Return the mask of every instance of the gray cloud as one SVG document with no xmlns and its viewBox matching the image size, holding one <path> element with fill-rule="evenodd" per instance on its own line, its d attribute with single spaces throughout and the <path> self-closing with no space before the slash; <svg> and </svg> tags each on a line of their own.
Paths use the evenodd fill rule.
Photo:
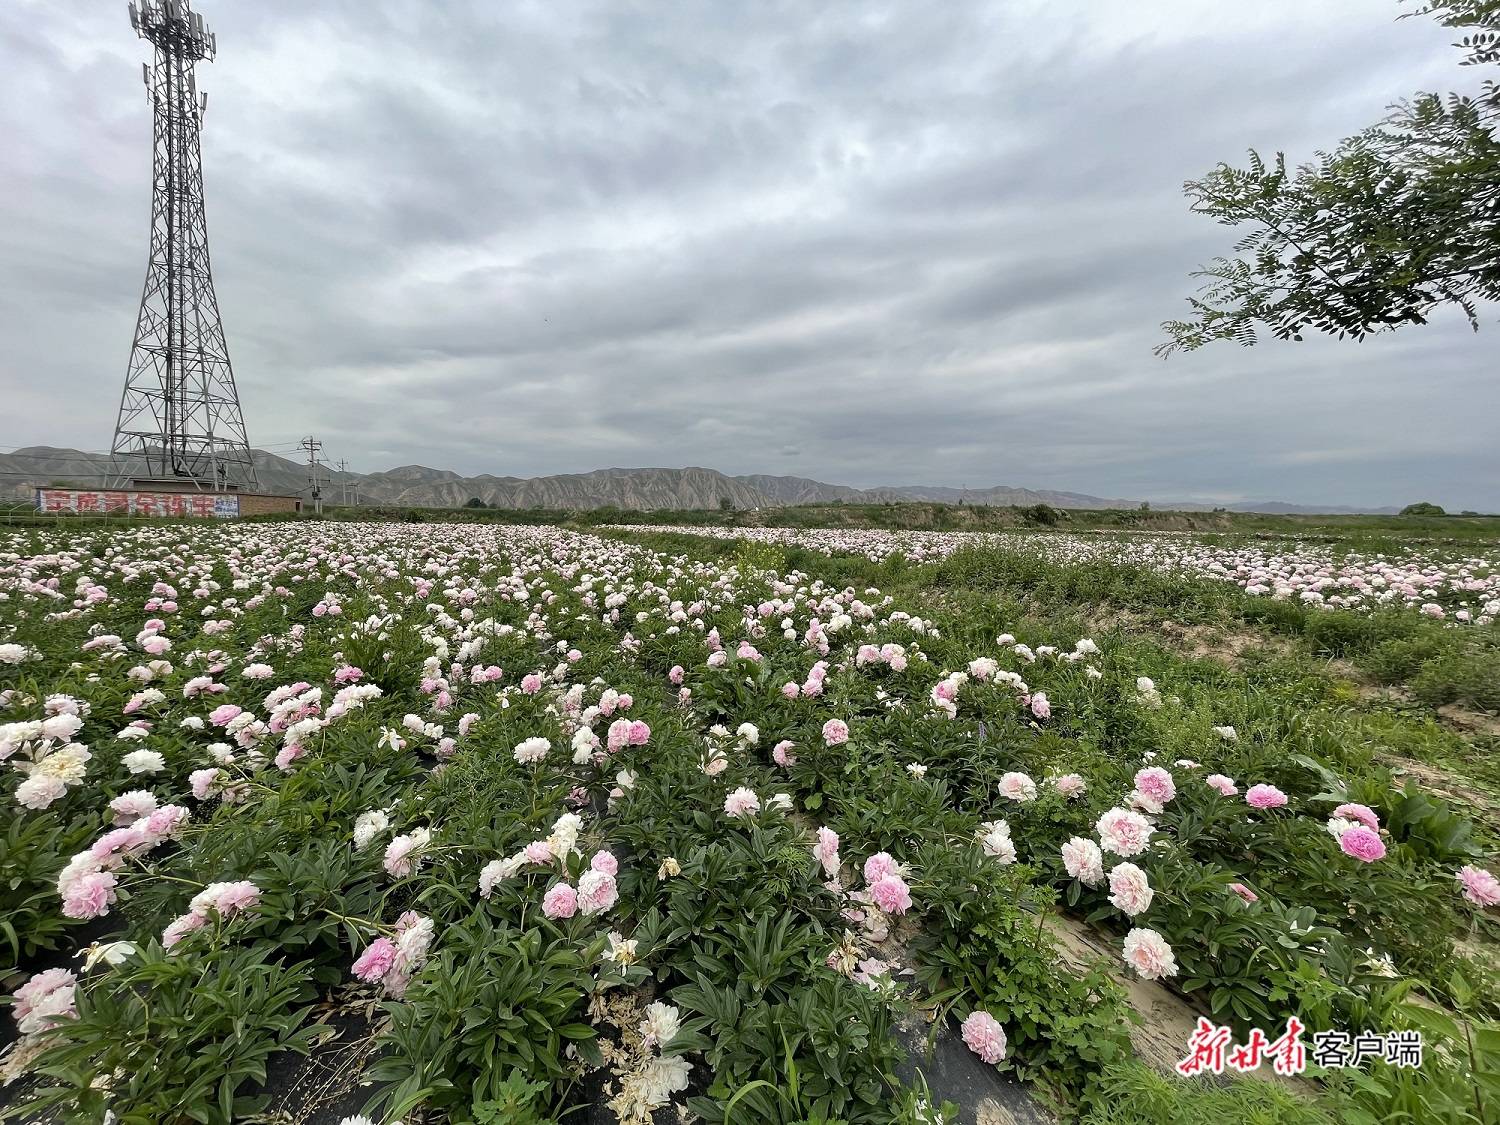
<svg viewBox="0 0 1500 1125">
<path fill-rule="evenodd" d="M 1160 320 L 1180 310 L 1190 267 L 1228 247 L 1227 232 L 1187 213 L 1179 184 L 1252 145 L 1302 157 L 1371 121 L 1396 97 L 1461 81 L 1443 29 L 1361 0 L 1227 6 L 1168 0 L 1146 6 L 886 2 L 488 5 L 455 1 L 198 3 L 220 35 L 221 55 L 199 75 L 211 98 L 203 149 L 216 280 L 253 440 L 274 447 L 310 432 L 359 470 L 415 461 L 466 472 L 530 475 L 616 465 L 712 465 L 730 472 L 791 472 L 849 484 L 1015 484 L 1127 496 L 1386 503 L 1429 497 L 1456 507 L 1500 508 L 1500 383 L 1492 377 L 1494 341 L 1446 315 L 1428 327 L 1370 341 L 1212 349 L 1163 363 L 1150 356 Z M 0 192 L 0 373 L 7 403 L 0 444 L 108 445 L 146 252 L 150 121 L 137 76 L 145 51 L 114 7 L 21 1 L 0 7 Z"/>
</svg>

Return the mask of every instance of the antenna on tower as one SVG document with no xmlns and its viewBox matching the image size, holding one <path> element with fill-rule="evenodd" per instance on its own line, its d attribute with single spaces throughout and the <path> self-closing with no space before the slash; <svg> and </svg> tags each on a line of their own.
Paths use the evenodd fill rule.
<svg viewBox="0 0 1500 1125">
<path fill-rule="evenodd" d="M 154 47 L 154 64 L 142 68 L 153 110 L 153 183 L 152 228 L 147 271 L 112 448 L 117 479 L 126 478 L 144 461 L 148 479 L 211 491 L 258 485 L 212 279 L 207 238 L 200 145 L 201 116 L 208 98 L 197 90 L 194 65 L 213 56 L 217 38 L 184 0 L 132 0 L 127 6 L 133 30 Z"/>
</svg>

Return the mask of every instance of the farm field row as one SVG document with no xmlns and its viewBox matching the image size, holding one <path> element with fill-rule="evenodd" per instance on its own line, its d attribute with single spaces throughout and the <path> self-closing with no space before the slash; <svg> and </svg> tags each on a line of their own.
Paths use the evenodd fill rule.
<svg viewBox="0 0 1500 1125">
<path fill-rule="evenodd" d="M 1354 738 L 1355 722 L 1139 643 L 1019 616 L 999 599 L 919 602 L 784 566 L 772 543 L 701 555 L 533 526 L 310 524 L 15 533 L 0 539 L 0 745 L 10 823 L 0 848 L 0 946 L 16 996 L 8 1096 L 21 1113 L 131 1122 L 225 1121 L 272 1109 L 309 1121 L 332 1106 L 377 1121 L 544 1122 L 589 1099 L 624 1121 L 670 1121 L 676 1103 L 709 1120 L 802 1121 L 941 1122 L 948 1093 L 899 1074 L 895 1024 L 917 1012 L 952 1026 L 980 1064 L 1017 1080 L 1056 1113 L 1101 1124 L 1185 1114 L 1281 1120 L 1484 1120 L 1494 1101 L 1496 986 L 1482 958 L 1500 891 L 1462 808 L 1403 786 Z M 1313 1066 L 1305 1095 L 1268 1083 L 1155 1078 L 1131 1060 L 1122 977 L 1172 990 L 1244 1039 L 1253 1028 L 1425 1033 L 1423 1066 L 1367 1059 L 1359 1069 Z M 286 1107 L 272 1079 L 293 1055 L 351 1048 L 363 1062 L 318 1106 Z M 1078 968 L 1054 945 L 1049 918 L 1089 925 L 1113 952 L 1107 962 Z"/>
<path fill-rule="evenodd" d="M 898 556 L 916 564 L 942 559 L 957 551 L 983 546 L 1036 555 L 1049 562 L 1069 564 L 1107 561 L 1231 582 L 1247 594 L 1347 609 L 1408 606 L 1434 618 L 1486 625 L 1500 617 L 1500 552 L 1426 545 L 1389 553 L 1369 553 L 1312 542 L 1208 541 L 1199 536 L 1172 533 L 1079 535 L 1059 532 L 944 532 L 748 527 L 667 526 L 650 529 L 659 533 L 684 534 L 805 548 L 827 554 L 857 554 L 876 561 Z"/>
</svg>

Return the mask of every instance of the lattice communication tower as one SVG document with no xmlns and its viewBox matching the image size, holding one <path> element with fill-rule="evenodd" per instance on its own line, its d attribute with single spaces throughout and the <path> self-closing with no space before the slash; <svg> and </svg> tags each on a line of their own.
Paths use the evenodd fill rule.
<svg viewBox="0 0 1500 1125">
<path fill-rule="evenodd" d="M 154 47 L 154 64 L 141 67 L 153 115 L 153 196 L 149 261 L 112 450 L 121 474 L 132 460 L 144 460 L 152 481 L 215 491 L 258 486 L 211 274 L 204 206 L 200 135 L 208 95 L 197 90 L 193 67 L 216 55 L 216 37 L 186 0 L 146 0 L 128 5 L 131 26 Z"/>
</svg>

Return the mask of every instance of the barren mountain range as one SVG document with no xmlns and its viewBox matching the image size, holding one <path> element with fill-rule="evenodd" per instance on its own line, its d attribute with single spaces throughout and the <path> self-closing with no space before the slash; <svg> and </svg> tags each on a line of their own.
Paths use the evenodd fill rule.
<svg viewBox="0 0 1500 1125">
<path fill-rule="evenodd" d="M 730 476 L 708 468 L 611 468 L 585 473 L 526 478 L 485 474 L 469 477 L 450 471 L 410 465 L 375 473 L 340 473 L 320 466 L 324 503 L 342 503 L 346 494 L 360 503 L 422 507 L 460 507 L 475 498 L 488 507 L 511 509 L 587 509 L 598 508 L 691 510 L 720 507 L 725 499 L 736 509 L 819 503 L 892 503 L 922 501 L 990 506 L 1026 506 L 1043 503 L 1062 508 L 1099 509 L 1137 508 L 1141 502 L 1060 491 L 999 486 L 977 489 L 913 485 L 862 489 L 791 476 L 756 475 Z M 29 497 L 36 486 L 100 487 L 114 479 L 109 456 L 53 447 L 27 447 L 0 456 L 0 493 L 17 499 Z M 308 465 L 258 450 L 253 455 L 262 492 L 311 494 Z M 1272 501 L 1226 505 L 1232 510 L 1269 512 L 1392 513 L 1396 508 L 1365 509 L 1336 506 L 1306 506 Z M 1181 510 L 1205 510 L 1212 505 L 1191 502 L 1154 505 Z M 145 475 L 143 463 L 129 471 Z"/>
</svg>

